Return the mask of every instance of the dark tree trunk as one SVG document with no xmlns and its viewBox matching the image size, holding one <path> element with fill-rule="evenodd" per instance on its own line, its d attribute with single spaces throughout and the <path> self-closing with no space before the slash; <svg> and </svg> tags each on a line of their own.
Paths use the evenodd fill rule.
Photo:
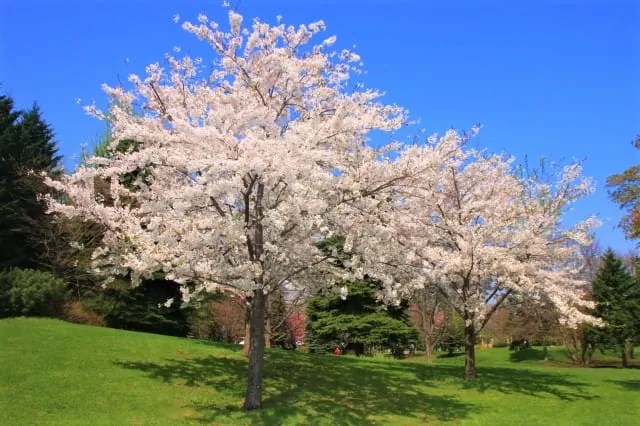
<svg viewBox="0 0 640 426">
<path fill-rule="evenodd" d="M 626 348 L 623 348 L 622 353 L 622 367 L 625 368 L 629 367 L 628 353 L 627 352 Z"/>
<path fill-rule="evenodd" d="M 244 404 L 245 411 L 260 408 L 262 400 L 262 390 L 265 344 L 265 315 L 268 297 L 263 292 L 264 278 L 261 274 L 255 279 L 256 289 L 251 300 L 249 325 L 250 345 L 247 391 Z M 248 241 L 249 251 L 252 261 L 262 263 L 264 236 L 261 220 L 263 216 L 263 208 L 264 184 L 260 181 L 257 186 L 255 205 L 255 209 L 257 221 L 255 225 L 253 242 Z"/>
<path fill-rule="evenodd" d="M 476 378 L 477 374 L 476 370 L 475 353 L 475 335 L 476 331 L 472 322 L 471 324 L 465 326 L 465 363 L 464 376 L 465 380 L 472 380 Z"/>
<path fill-rule="evenodd" d="M 264 323 L 265 317 L 265 305 L 266 297 L 261 290 L 256 290 L 251 302 L 250 321 L 250 341 L 244 343 L 250 345 L 249 354 L 249 363 L 247 391 L 244 404 L 244 410 L 250 410 L 261 407 L 262 397 L 262 388 L 264 361 L 265 343 Z"/>
</svg>

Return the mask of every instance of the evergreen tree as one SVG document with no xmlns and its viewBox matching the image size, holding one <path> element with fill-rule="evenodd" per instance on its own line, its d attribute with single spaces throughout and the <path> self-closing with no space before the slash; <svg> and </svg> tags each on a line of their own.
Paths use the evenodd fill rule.
<svg viewBox="0 0 640 426">
<path fill-rule="evenodd" d="M 15 154 L 18 143 L 18 120 L 20 116 L 20 112 L 14 110 L 13 100 L 5 96 L 0 96 L 0 244 L 5 248 L 0 256 L 0 268 L 12 266 L 24 255 L 17 250 L 16 238 L 20 230 L 19 202 L 16 196 L 15 189 L 17 178 L 15 170 Z"/>
<path fill-rule="evenodd" d="M 132 288 L 129 281 L 121 277 L 116 277 L 103 291 L 94 297 L 85 299 L 86 306 L 104 317 L 107 326 L 115 328 L 178 336 L 187 336 L 189 329 L 189 317 L 193 308 L 192 306 L 184 306 L 179 284 L 161 277 L 154 279 L 142 281 L 138 286 Z"/>
<path fill-rule="evenodd" d="M 628 359 L 630 355 L 629 347 L 638 342 L 640 335 L 640 282 L 630 274 L 619 257 L 615 255 L 613 251 L 608 249 L 603 256 L 602 264 L 593 282 L 593 297 L 596 303 L 595 315 L 602 319 L 605 324 L 602 328 L 595 330 L 598 340 L 604 347 L 615 348 L 620 351 L 623 366 L 628 366 Z"/>
<path fill-rule="evenodd" d="M 45 215 L 45 205 L 38 199 L 38 195 L 51 190 L 43 184 L 42 173 L 53 174 L 58 171 L 60 159 L 57 152 L 52 129 L 42 118 L 40 110 L 36 105 L 28 111 L 15 111 L 13 100 L 6 96 L 0 96 L 0 244 L 3 249 L 0 254 L 0 268 L 17 267 L 38 267 L 43 250 L 40 246 L 43 232 L 51 223 L 51 218 Z"/>
<path fill-rule="evenodd" d="M 410 322 L 406 313 L 406 304 L 398 307 L 385 306 L 375 297 L 381 288 L 381 283 L 368 279 L 344 283 L 348 291 L 346 298 L 336 294 L 319 294 L 310 298 L 307 302 L 307 335 L 309 350 L 315 353 L 326 353 L 339 346 L 346 352 L 352 351 L 358 355 L 373 352 L 375 348 L 391 349 L 396 355 L 402 354 L 402 350 L 417 340 L 417 332 Z"/>
</svg>

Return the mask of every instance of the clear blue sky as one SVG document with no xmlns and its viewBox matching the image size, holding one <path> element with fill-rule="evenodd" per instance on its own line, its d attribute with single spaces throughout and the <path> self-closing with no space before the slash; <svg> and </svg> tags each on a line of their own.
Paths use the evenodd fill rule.
<svg viewBox="0 0 640 426">
<path fill-rule="evenodd" d="M 322 19 L 329 25 L 326 35 L 338 35 L 338 48 L 356 46 L 368 72 L 363 79 L 368 86 L 385 90 L 385 100 L 404 106 L 419 123 L 401 134 L 403 138 L 426 129 L 426 133 L 440 132 L 450 127 L 467 128 L 478 122 L 484 126 L 475 143 L 490 150 L 514 154 L 520 163 L 526 156 L 533 165 L 542 157 L 551 160 L 584 160 L 585 173 L 595 179 L 598 192 L 578 204 L 568 217 L 568 221 L 596 213 L 604 222 L 597 234 L 601 244 L 623 252 L 635 246 L 615 227 L 622 213 L 608 198 L 604 184 L 606 177 L 640 162 L 640 153 L 629 143 L 640 130 L 640 3 L 632 0 L 522 0 L 415 1 L 337 0 L 229 0 L 248 20 L 256 16 L 271 22 L 280 14 L 288 24 L 300 24 Z M 103 129 L 103 124 L 85 115 L 76 100 L 105 102 L 99 84 L 123 82 L 131 72 L 141 73 L 148 63 L 159 61 L 176 45 L 199 55 L 208 51 L 171 19 L 177 12 L 183 19 L 194 20 L 200 11 L 221 22 L 226 19 L 221 0 L 1 0 L 0 9 L 0 91 L 11 95 L 22 108 L 37 102 L 54 128 L 68 168 L 73 166 L 82 142 L 91 145 Z"/>
</svg>

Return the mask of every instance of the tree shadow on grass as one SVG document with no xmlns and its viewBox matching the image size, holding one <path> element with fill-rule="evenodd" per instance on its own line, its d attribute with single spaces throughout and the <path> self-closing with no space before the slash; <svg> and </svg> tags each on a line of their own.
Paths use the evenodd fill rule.
<svg viewBox="0 0 640 426">
<path fill-rule="evenodd" d="M 530 347 L 525 349 L 513 351 L 509 352 L 509 357 L 510 361 L 514 362 L 531 361 L 545 361 L 545 353 L 544 349 L 539 349 Z"/>
<path fill-rule="evenodd" d="M 504 368 L 487 368 L 479 370 L 478 380 L 464 383 L 464 388 L 475 389 L 481 392 L 492 390 L 508 394 L 515 393 L 538 397 L 552 396 L 564 401 L 581 400 L 589 400 L 599 398 L 590 394 L 584 389 L 592 386 L 588 383 L 579 381 L 572 377 L 556 372 L 550 373 L 531 370 Z"/>
<path fill-rule="evenodd" d="M 465 356 L 464 352 L 454 352 L 450 353 L 446 352 L 447 353 L 438 354 L 437 357 L 439 359 L 458 358 L 461 358 Z"/>
<path fill-rule="evenodd" d="M 588 383 L 580 381 L 571 376 L 552 370 L 545 372 L 520 368 L 478 366 L 478 376 L 475 380 L 467 381 L 462 379 L 463 367 L 442 365 L 430 370 L 417 368 L 415 372 L 416 376 L 422 380 L 428 381 L 437 386 L 437 382 L 442 380 L 459 381 L 459 386 L 465 389 L 474 389 L 480 392 L 495 391 L 507 394 L 512 394 L 516 393 L 536 397 L 554 397 L 566 401 L 581 399 L 588 400 L 596 398 L 584 389 L 592 386 Z"/>
<path fill-rule="evenodd" d="M 473 412 L 489 408 L 464 402 L 446 391 L 468 390 L 481 392 L 494 391 L 509 394 L 517 393 L 540 398 L 557 398 L 563 400 L 594 399 L 584 389 L 590 385 L 556 371 L 544 372 L 519 368 L 479 367 L 478 380 L 467 382 L 462 379 L 462 367 L 453 365 L 427 365 L 415 362 L 390 361 L 384 362 L 359 358 L 310 355 L 277 350 L 268 352 L 265 367 L 263 409 L 244 414 L 240 406 L 245 391 L 247 368 L 246 360 L 236 354 L 186 359 L 170 359 L 163 363 L 149 362 L 121 362 L 121 367 L 143 371 L 150 377 L 169 383 L 179 383 L 187 386 L 213 387 L 234 403 L 229 405 L 221 401 L 209 403 L 192 403 L 189 407 L 198 421 L 210 423 L 224 419 L 235 419 L 236 423 L 281 424 L 288 419 L 296 423 L 322 424 L 362 425 L 393 422 L 399 416 L 414 423 L 431 423 L 437 421 L 454 421 L 466 418 Z"/>
<path fill-rule="evenodd" d="M 385 417 L 401 416 L 415 423 L 458 420 L 466 417 L 478 407 L 460 401 L 452 395 L 432 394 L 420 379 L 406 371 L 388 371 L 384 368 L 372 369 L 346 357 L 316 356 L 289 353 L 282 351 L 271 351 L 267 357 L 265 368 L 263 409 L 244 414 L 239 404 L 209 403 L 192 403 L 189 408 L 196 413 L 195 420 L 207 423 L 228 419 L 236 419 L 238 423 L 246 423 L 247 419 L 262 424 L 281 424 L 288 419 L 297 423 L 314 424 L 367 425 L 384 422 Z M 246 384 L 247 363 L 245 359 L 237 357 L 213 357 L 170 359 L 164 363 L 146 362 L 118 362 L 123 368 L 139 370 L 151 377 L 167 383 L 178 383 L 188 386 L 213 387 L 224 393 L 228 400 L 242 401 Z"/>
<path fill-rule="evenodd" d="M 594 368 L 624 369 L 627 370 L 640 369 L 640 364 L 636 363 L 637 364 L 631 364 L 627 367 L 623 367 L 621 361 L 619 360 L 606 359 L 604 360 L 601 359 L 591 360 L 591 363 L 589 367 Z"/>
<path fill-rule="evenodd" d="M 440 364 L 432 365 L 426 365 L 414 362 L 398 362 L 384 365 L 371 366 L 370 369 L 383 368 L 387 370 L 400 369 L 406 371 L 411 371 L 419 381 L 431 387 L 444 383 L 464 389 L 474 389 L 480 392 L 495 391 L 507 394 L 517 393 L 530 396 L 541 397 L 551 396 L 563 400 L 574 400 L 581 399 L 588 400 L 598 398 L 588 393 L 587 388 L 593 387 L 590 383 L 581 381 L 572 376 L 563 374 L 561 370 L 551 369 L 547 371 L 531 370 L 520 366 L 512 368 L 508 367 L 484 367 L 481 363 L 478 367 L 478 376 L 476 380 L 468 381 L 463 380 L 463 365 Z"/>
<path fill-rule="evenodd" d="M 636 391 L 640 391 L 640 380 L 635 380 L 631 379 L 633 380 L 609 380 L 610 383 L 613 383 L 625 389 L 626 390 Z"/>
</svg>

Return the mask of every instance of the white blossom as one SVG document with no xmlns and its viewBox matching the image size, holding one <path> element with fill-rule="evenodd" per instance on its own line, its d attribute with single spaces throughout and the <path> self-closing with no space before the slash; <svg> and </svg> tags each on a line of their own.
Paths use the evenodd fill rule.
<svg viewBox="0 0 640 426">
<path fill-rule="evenodd" d="M 87 112 L 109 122 L 113 137 L 108 158 L 91 158 L 70 176 L 48 184 L 68 194 L 69 204 L 49 199 L 51 210 L 72 216 L 80 216 L 104 225 L 103 247 L 93 252 L 95 271 L 105 275 L 130 274 L 135 284 L 162 271 L 168 279 L 202 288 L 220 287 L 251 295 L 255 290 L 270 292 L 288 282 L 327 286 L 351 274 L 333 266 L 330 256 L 317 248 L 318 239 L 328 235 L 365 234 L 380 201 L 391 194 L 393 185 L 421 171 L 406 164 L 396 167 L 388 157 L 399 148 L 395 145 L 374 149 L 366 144 L 369 130 L 394 130 L 406 122 L 403 109 L 379 102 L 380 93 L 372 89 L 346 90 L 350 73 L 355 70 L 352 51 L 341 57 L 325 50 L 330 43 L 321 43 L 302 53 L 314 34 L 325 29 L 323 21 L 304 26 L 271 26 L 256 19 L 244 35 L 242 15 L 229 11 L 229 33 L 201 14 L 197 23 L 185 22 L 182 27 L 210 45 L 218 60 L 214 71 L 201 69 L 197 59 L 167 55 L 166 67 L 158 63 L 148 65 L 145 76 L 130 75 L 131 88 L 102 86 L 110 99 L 110 111 L 104 112 L 92 105 Z M 122 140 L 136 141 L 125 153 L 117 149 Z M 367 248 L 361 256 L 377 256 L 377 250 Z M 125 183 L 122 177 L 138 175 L 133 182 Z M 103 189 L 96 188 L 96 182 L 104 182 Z"/>
<path fill-rule="evenodd" d="M 375 232 L 352 234 L 347 239 L 350 249 L 358 253 L 373 252 L 373 247 L 384 247 L 384 252 L 362 257 L 363 268 L 375 276 L 393 275 L 395 281 L 406 283 L 402 288 L 405 296 L 411 293 L 418 278 L 437 286 L 467 323 L 481 329 L 495 306 L 511 293 L 528 295 L 536 297 L 543 295 L 558 308 L 565 324 L 572 325 L 595 320 L 584 313 L 593 305 L 584 299 L 587 284 L 579 274 L 583 260 L 581 250 L 591 242 L 592 230 L 600 222 L 592 217 L 567 228 L 560 227 L 562 216 L 573 203 L 593 190 L 591 180 L 582 177 L 579 164 L 568 165 L 547 180 L 519 177 L 512 165 L 513 159 L 466 148 L 463 138 L 451 131 L 442 137 L 430 137 L 426 148 L 406 151 L 398 160 L 398 168 L 404 164 L 423 170 L 419 181 L 408 180 L 398 185 L 388 203 L 381 206 Z M 398 297 L 398 288 L 389 283 L 384 297 L 391 299 Z"/>
</svg>

